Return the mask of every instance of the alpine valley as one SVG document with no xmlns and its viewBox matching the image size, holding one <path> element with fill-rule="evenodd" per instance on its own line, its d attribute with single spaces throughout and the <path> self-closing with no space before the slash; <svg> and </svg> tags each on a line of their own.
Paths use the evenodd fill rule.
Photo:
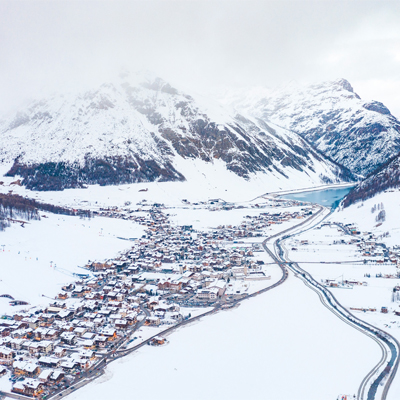
<svg viewBox="0 0 400 400">
<path fill-rule="evenodd" d="M 54 95 L 29 102 L 17 112 L 0 118 L 0 397 L 81 400 L 131 399 L 202 400 L 211 396 L 222 400 L 243 399 L 321 399 L 396 400 L 400 398 L 400 377 L 396 374 L 400 363 L 400 226 L 398 217 L 400 181 L 400 123 L 381 102 L 362 100 L 345 79 L 299 87 L 293 84 L 277 89 L 231 90 L 208 98 L 183 90 L 152 73 L 124 73 L 92 89 Z"/>
</svg>

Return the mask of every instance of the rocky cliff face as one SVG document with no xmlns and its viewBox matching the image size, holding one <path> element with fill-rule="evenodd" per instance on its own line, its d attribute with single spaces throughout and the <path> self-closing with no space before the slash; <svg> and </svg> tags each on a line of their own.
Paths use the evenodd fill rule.
<svg viewBox="0 0 400 400">
<path fill-rule="evenodd" d="M 400 123 L 381 102 L 373 101 L 364 101 L 355 93 L 350 83 L 343 79 L 327 82 L 304 87 L 292 86 L 277 90 L 256 89 L 224 97 L 224 102 L 231 104 L 240 112 L 259 118 L 267 122 L 273 122 L 278 125 L 298 133 L 309 143 L 313 145 L 324 154 L 357 174 L 367 175 L 390 158 L 400 152 Z"/>
<path fill-rule="evenodd" d="M 180 91 L 161 79 L 148 74 L 134 75 L 123 74 L 117 80 L 85 93 L 64 95 L 33 102 L 24 110 L 0 122 L 0 162 L 14 162 L 7 175 L 22 175 L 24 185 L 31 189 L 44 190 L 59 190 L 91 184 L 107 185 L 148 181 L 185 181 L 185 172 L 182 168 L 182 160 L 200 159 L 207 163 L 218 159 L 224 162 L 227 169 L 246 179 L 257 173 L 276 173 L 288 178 L 294 170 L 312 176 L 316 183 L 353 179 L 351 173 L 325 158 L 297 134 L 267 123 L 262 119 L 227 112 L 222 106 L 204 98 L 195 98 Z"/>
</svg>

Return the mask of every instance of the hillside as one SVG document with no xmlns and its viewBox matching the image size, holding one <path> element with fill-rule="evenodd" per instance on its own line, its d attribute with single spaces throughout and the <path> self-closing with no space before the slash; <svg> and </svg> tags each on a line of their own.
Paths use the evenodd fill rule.
<svg viewBox="0 0 400 400">
<path fill-rule="evenodd" d="M 386 163 L 360 183 L 349 193 L 343 201 L 343 206 L 347 207 L 357 202 L 366 200 L 373 197 L 378 194 L 390 189 L 395 189 L 400 187 L 400 155 L 397 155 Z"/>
<path fill-rule="evenodd" d="M 41 190 L 60 190 L 94 184 L 104 185 L 156 181 L 184 181 L 186 167 L 193 159 L 213 164 L 216 160 L 222 161 L 226 169 L 247 180 L 259 173 L 286 180 L 301 172 L 314 184 L 352 180 L 353 176 L 345 169 L 326 159 L 297 134 L 257 119 L 226 111 L 223 107 L 209 99 L 191 96 L 180 91 L 156 76 L 147 73 L 133 75 L 121 74 L 119 78 L 91 91 L 59 95 L 33 102 L 23 110 L 0 121 L 0 162 L 4 165 L 11 163 L 7 176 L 21 176 L 23 185 L 30 189 Z"/>
<path fill-rule="evenodd" d="M 400 123 L 383 104 L 377 101 L 366 101 L 360 98 L 354 91 L 350 83 L 344 79 L 306 86 L 290 85 L 274 90 L 263 88 L 256 88 L 251 90 L 227 93 L 222 96 L 224 103 L 247 115 L 251 115 L 265 122 L 272 122 L 282 127 L 296 132 L 313 145 L 325 155 L 348 168 L 354 173 L 366 176 L 386 161 L 400 152 Z"/>
</svg>

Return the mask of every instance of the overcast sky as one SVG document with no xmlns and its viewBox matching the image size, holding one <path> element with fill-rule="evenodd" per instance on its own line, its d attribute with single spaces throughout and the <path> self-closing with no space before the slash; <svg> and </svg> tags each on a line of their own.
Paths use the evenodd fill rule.
<svg viewBox="0 0 400 400">
<path fill-rule="evenodd" d="M 175 84 L 202 92 L 215 87 L 235 87 L 264 85 L 272 87 L 289 81 L 310 82 L 340 78 L 347 78 L 362 98 L 383 101 L 396 116 L 400 118 L 400 2 L 356 0 L 282 1 L 150 1 L 34 1 L 0 1 L 0 111 L 12 107 L 27 97 L 36 97 L 48 92 L 89 86 L 105 80 L 123 66 L 131 70 L 149 69 Z"/>
</svg>

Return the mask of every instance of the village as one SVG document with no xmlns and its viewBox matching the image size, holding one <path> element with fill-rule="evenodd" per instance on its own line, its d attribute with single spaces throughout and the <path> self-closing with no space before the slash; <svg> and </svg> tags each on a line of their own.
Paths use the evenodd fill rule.
<svg viewBox="0 0 400 400">
<path fill-rule="evenodd" d="M 163 345 L 168 342 L 161 332 L 191 319 L 193 310 L 223 309 L 234 305 L 254 291 L 269 285 L 269 267 L 256 253 L 263 253 L 262 242 L 267 234 L 266 229 L 273 225 L 304 218 L 312 213 L 311 208 L 272 212 L 259 212 L 255 215 L 247 215 L 239 226 L 221 225 L 205 232 L 196 230 L 190 225 L 175 225 L 170 222 L 168 211 L 162 204 L 145 205 L 136 210 L 102 209 L 95 211 L 94 215 L 128 219 L 145 226 L 145 234 L 141 238 L 131 239 L 133 246 L 115 259 L 88 262 L 77 281 L 64 285 L 58 296 L 45 307 L 30 307 L 7 293 L 0 293 L 1 297 L 8 297 L 11 304 L 19 305 L 20 310 L 12 314 L 2 315 L 0 321 L 0 378 L 10 381 L 11 393 L 44 399 L 55 395 L 62 396 L 65 389 L 73 389 L 85 380 L 100 375 L 111 358 L 126 354 L 133 345 L 141 340 L 151 345 Z M 147 339 L 139 336 L 143 327 L 155 330 Z M 208 205 L 211 212 L 217 207 L 228 207 L 215 200 Z"/>
<path fill-rule="evenodd" d="M 386 288 L 390 292 L 385 305 L 371 306 L 367 303 L 362 306 L 348 306 L 351 311 L 366 313 L 377 313 L 400 316 L 400 310 L 398 306 L 400 299 L 400 288 L 399 284 L 400 274 L 400 249 L 398 245 L 390 247 L 379 240 L 388 237 L 388 232 L 377 235 L 372 232 L 361 232 L 355 224 L 344 224 L 332 221 L 322 223 L 314 232 L 323 229 L 331 229 L 340 233 L 339 235 L 325 233 L 321 236 L 321 240 L 315 240 L 300 238 L 291 242 L 291 252 L 298 256 L 300 251 L 306 251 L 309 262 L 307 262 L 309 271 L 312 265 L 316 265 L 337 268 L 341 266 L 341 275 L 337 277 L 327 277 L 333 273 L 325 271 L 339 271 L 339 269 L 323 270 L 319 268 L 320 272 L 316 274 L 316 269 L 313 269 L 313 274 L 323 276 L 320 280 L 323 286 L 330 289 L 343 289 L 366 288 L 372 285 Z M 312 261 L 311 255 L 313 246 L 325 246 L 325 250 L 320 250 L 319 255 L 325 255 L 324 259 L 319 258 Z M 327 245 L 332 247 L 328 250 L 332 254 L 336 246 L 341 249 L 336 257 L 329 259 Z M 357 301 L 357 295 L 345 295 L 340 291 L 339 297 L 343 297 L 352 301 Z M 351 269 L 359 276 L 352 278 L 343 276 L 348 274 Z M 381 279 L 387 281 L 378 285 L 374 279 Z M 349 248 L 349 256 L 344 256 L 345 247 Z M 369 272 L 364 272 L 361 279 L 360 271 L 364 270 Z M 368 299 L 366 292 L 361 298 Z"/>
</svg>

